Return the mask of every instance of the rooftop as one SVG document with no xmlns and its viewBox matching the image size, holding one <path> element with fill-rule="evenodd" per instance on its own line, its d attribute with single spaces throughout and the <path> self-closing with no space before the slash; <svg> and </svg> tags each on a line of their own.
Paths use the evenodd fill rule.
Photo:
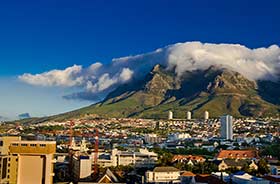
<svg viewBox="0 0 280 184">
<path fill-rule="evenodd" d="M 249 159 L 256 158 L 260 157 L 258 156 L 258 152 L 255 150 L 222 150 L 218 153 L 217 157 L 218 159 L 229 158 L 247 158 Z"/>
<path fill-rule="evenodd" d="M 179 172 L 180 170 L 174 167 L 166 166 L 168 167 L 158 167 L 154 168 L 153 172 Z"/>
</svg>

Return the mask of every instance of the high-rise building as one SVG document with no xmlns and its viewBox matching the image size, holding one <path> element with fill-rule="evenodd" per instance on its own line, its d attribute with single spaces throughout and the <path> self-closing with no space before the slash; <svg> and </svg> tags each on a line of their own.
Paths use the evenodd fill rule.
<svg viewBox="0 0 280 184">
<path fill-rule="evenodd" d="M 191 117 L 192 115 L 190 111 L 188 111 L 187 114 L 187 120 L 191 120 Z"/>
<path fill-rule="evenodd" d="M 170 111 L 168 113 L 168 119 L 171 120 L 173 119 L 173 113 L 174 112 Z"/>
<path fill-rule="evenodd" d="M 229 115 L 225 115 L 220 118 L 221 126 L 221 138 L 231 140 L 233 139 L 233 127 L 232 129 L 233 123 L 233 117 Z"/>
<path fill-rule="evenodd" d="M 54 154 L 56 151 L 56 141 L 13 141 L 10 146 L 10 154 L 17 157 L 17 183 L 21 183 L 36 184 L 41 183 L 48 184 L 52 184 L 54 175 L 53 170 L 53 165 L 55 162 L 54 158 Z"/>
<path fill-rule="evenodd" d="M 209 113 L 210 112 L 206 111 L 204 113 L 204 119 L 207 120 L 209 119 Z"/>
</svg>

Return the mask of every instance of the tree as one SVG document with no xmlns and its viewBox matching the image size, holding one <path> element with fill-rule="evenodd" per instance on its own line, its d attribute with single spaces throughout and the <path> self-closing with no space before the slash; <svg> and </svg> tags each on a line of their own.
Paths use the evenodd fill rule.
<svg viewBox="0 0 280 184">
<path fill-rule="evenodd" d="M 165 152 L 167 153 L 162 153 L 164 154 L 160 156 L 158 162 L 158 166 L 170 166 L 172 164 L 172 160 L 173 156 L 171 153 Z"/>
<path fill-rule="evenodd" d="M 269 168 L 267 163 L 264 159 L 260 159 L 257 165 L 258 165 L 258 173 L 263 175 L 269 173 Z"/>
</svg>

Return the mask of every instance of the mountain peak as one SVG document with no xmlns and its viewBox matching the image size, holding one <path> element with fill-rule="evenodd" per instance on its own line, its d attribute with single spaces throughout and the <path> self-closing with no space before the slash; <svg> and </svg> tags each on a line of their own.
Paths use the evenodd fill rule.
<svg viewBox="0 0 280 184">
<path fill-rule="evenodd" d="M 207 90 L 211 93 L 216 92 L 220 92 L 239 93 L 246 93 L 249 91 L 255 90 L 257 89 L 257 85 L 255 81 L 251 81 L 246 78 L 239 73 L 228 69 L 223 68 L 223 69 L 219 70 L 222 72 L 220 74 L 215 77 L 214 81 L 210 82 L 208 86 L 207 85 Z"/>
<path fill-rule="evenodd" d="M 160 64 L 156 64 L 151 71 L 152 73 L 156 73 L 161 71 L 163 68 Z"/>
</svg>

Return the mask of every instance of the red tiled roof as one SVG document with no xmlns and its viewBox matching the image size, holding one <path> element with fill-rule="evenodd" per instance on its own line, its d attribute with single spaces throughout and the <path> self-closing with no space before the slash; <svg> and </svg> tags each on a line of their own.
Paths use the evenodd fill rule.
<svg viewBox="0 0 280 184">
<path fill-rule="evenodd" d="M 218 153 L 217 158 L 222 159 L 228 158 L 235 159 L 248 159 L 257 158 L 259 157 L 258 154 L 257 150 L 222 150 Z"/>
<path fill-rule="evenodd" d="M 174 155 L 172 159 L 172 162 L 185 160 L 200 161 L 205 160 L 204 157 L 200 156 L 186 155 Z"/>
<path fill-rule="evenodd" d="M 189 171 L 185 171 L 181 176 L 197 176 L 195 174 Z"/>
</svg>

